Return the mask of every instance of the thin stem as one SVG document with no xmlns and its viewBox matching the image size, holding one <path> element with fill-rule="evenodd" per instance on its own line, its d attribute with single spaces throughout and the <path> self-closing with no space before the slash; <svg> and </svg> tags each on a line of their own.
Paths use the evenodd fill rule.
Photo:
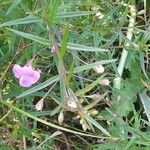
<svg viewBox="0 0 150 150">
<path fill-rule="evenodd" d="M 128 51 L 125 49 L 123 49 L 120 60 L 117 70 L 118 70 L 118 74 L 116 78 L 114 80 L 114 87 L 120 89 L 121 79 L 125 65 L 128 55 Z M 132 0 L 131 3 L 132 4 L 128 7 L 130 7 L 130 11 L 131 15 L 129 20 L 129 24 L 127 33 L 127 37 L 126 35 L 127 39 L 129 39 L 131 41 L 133 36 L 133 32 L 134 28 L 133 28 L 135 24 L 136 18 L 136 11 L 135 0 Z M 131 46 L 130 45 L 130 43 L 128 42 L 126 42 L 125 47 Z"/>
<path fill-rule="evenodd" d="M 97 138 L 106 139 L 110 138 L 108 139 L 118 140 L 118 138 L 116 137 L 111 137 L 105 136 L 105 137 L 94 135 L 93 134 L 85 133 L 73 130 L 63 127 L 56 125 L 50 122 L 48 122 L 37 117 L 18 108 L 10 103 L 11 102 L 7 102 L 1 99 L 0 98 L 0 103 L 1 103 L 9 108 L 10 108 L 15 111 L 23 115 L 39 122 L 46 125 L 51 127 L 54 128 L 59 129 L 57 130 L 65 131 L 70 133 L 77 134 L 83 136 Z"/>
</svg>

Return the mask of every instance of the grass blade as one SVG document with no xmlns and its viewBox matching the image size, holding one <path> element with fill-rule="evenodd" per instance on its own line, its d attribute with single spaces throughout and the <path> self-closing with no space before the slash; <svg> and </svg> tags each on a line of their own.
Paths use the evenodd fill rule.
<svg viewBox="0 0 150 150">
<path fill-rule="evenodd" d="M 6 11 L 6 15 L 9 15 L 18 5 L 22 0 L 14 0 L 11 6 L 9 7 L 7 13 Z"/>
</svg>

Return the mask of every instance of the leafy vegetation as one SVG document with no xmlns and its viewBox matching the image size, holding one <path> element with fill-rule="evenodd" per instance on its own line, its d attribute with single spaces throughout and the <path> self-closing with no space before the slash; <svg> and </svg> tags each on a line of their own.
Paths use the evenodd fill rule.
<svg viewBox="0 0 150 150">
<path fill-rule="evenodd" d="M 38 149 L 47 150 L 51 149 L 66 150 L 80 150 L 84 149 L 95 150 L 149 150 L 150 144 L 150 135 L 149 131 L 150 121 L 150 99 L 149 95 L 150 87 L 149 57 L 150 43 L 150 2 L 145 0 L 125 0 L 121 1 L 117 0 L 59 0 L 0 0 L 0 95 L 0 149 L 12 150 L 19 149 L 34 150 Z M 15 63 L 34 70 L 37 70 L 40 74 L 40 80 L 35 84 L 29 87 L 23 88 L 19 82 L 22 79 L 16 79 L 12 70 Z M 28 74 L 29 78 L 24 80 L 29 82 L 31 74 Z M 27 77 L 24 71 L 24 78 Z"/>
</svg>

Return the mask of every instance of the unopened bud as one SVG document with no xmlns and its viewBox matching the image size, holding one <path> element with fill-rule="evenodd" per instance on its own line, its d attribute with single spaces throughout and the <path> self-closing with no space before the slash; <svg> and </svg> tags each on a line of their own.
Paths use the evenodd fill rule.
<svg viewBox="0 0 150 150">
<path fill-rule="evenodd" d="M 87 126 L 83 123 L 82 126 L 82 128 L 85 132 L 87 130 Z"/>
<path fill-rule="evenodd" d="M 100 82 L 101 85 L 107 85 L 105 86 L 109 85 L 110 81 L 107 79 L 102 79 Z"/>
<path fill-rule="evenodd" d="M 42 100 L 39 100 L 35 106 L 35 109 L 39 111 L 43 109 L 44 103 L 44 99 L 40 99 Z"/>
<path fill-rule="evenodd" d="M 95 72 L 96 71 L 98 73 L 103 73 L 104 71 L 104 67 L 102 65 L 98 65 L 93 68 Z"/>
<path fill-rule="evenodd" d="M 58 121 L 60 125 L 61 125 L 64 119 L 63 111 L 61 111 L 58 116 Z"/>
</svg>

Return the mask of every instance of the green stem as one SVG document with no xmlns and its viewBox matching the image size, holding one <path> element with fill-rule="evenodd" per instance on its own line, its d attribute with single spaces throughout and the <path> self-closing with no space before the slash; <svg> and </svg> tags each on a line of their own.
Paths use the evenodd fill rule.
<svg viewBox="0 0 150 150">
<path fill-rule="evenodd" d="M 125 65 L 128 55 L 128 51 L 125 49 L 123 49 L 120 60 L 118 67 L 118 74 L 114 80 L 114 87 L 118 89 L 120 89 L 121 81 L 121 79 Z M 130 12 L 131 16 L 130 16 L 128 29 L 127 33 L 127 37 L 126 35 L 127 39 L 129 39 L 130 41 L 132 40 L 133 32 L 134 28 L 133 28 L 135 24 L 136 18 L 136 8 L 135 4 L 136 6 L 135 0 L 132 0 L 131 3 L 130 8 Z M 130 43 L 128 42 L 126 42 L 125 47 L 131 46 L 130 45 Z"/>
<path fill-rule="evenodd" d="M 5 100 L 0 100 L 0 104 L 1 103 L 6 106 L 19 113 L 25 116 L 37 121 L 53 128 L 55 128 L 59 130 L 65 131 L 71 133 L 77 134 L 83 136 L 97 138 L 105 139 L 107 138 L 111 138 L 115 140 L 117 140 L 117 138 L 113 137 L 105 137 L 89 134 L 88 134 L 81 132 L 65 128 L 54 124 L 41 119 L 22 110 L 13 105 L 9 102 L 3 101 Z"/>
</svg>

